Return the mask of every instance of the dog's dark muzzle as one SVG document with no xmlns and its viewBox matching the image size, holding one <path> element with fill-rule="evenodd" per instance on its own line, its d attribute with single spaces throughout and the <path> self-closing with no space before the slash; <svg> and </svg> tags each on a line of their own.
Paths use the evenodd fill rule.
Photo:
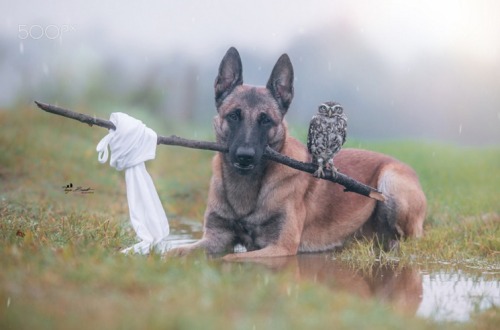
<svg viewBox="0 0 500 330">
<path fill-rule="evenodd" d="M 232 165 L 240 171 L 244 173 L 253 170 L 255 166 L 256 154 L 255 148 L 249 147 L 238 147 L 235 152 L 235 160 Z"/>
</svg>

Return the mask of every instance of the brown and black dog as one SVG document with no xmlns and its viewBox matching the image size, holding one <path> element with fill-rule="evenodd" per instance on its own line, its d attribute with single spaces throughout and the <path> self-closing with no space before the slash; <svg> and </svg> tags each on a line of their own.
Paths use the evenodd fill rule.
<svg viewBox="0 0 500 330">
<path fill-rule="evenodd" d="M 222 60 L 215 83 L 215 98 L 217 114 L 213 121 L 217 142 L 228 146 L 229 153 L 216 153 L 212 163 L 212 175 L 204 221 L 204 233 L 202 239 L 192 244 L 181 246 L 170 251 L 172 255 L 183 255 L 199 248 L 213 254 L 231 252 L 224 259 L 285 256 L 305 252 L 326 251 L 342 245 L 346 238 L 356 235 L 370 235 L 374 233 L 391 240 L 403 237 L 420 237 L 423 232 L 423 224 L 426 212 L 426 199 L 416 174 L 409 166 L 391 157 L 371 151 L 352 149 L 344 149 L 335 157 L 335 164 L 340 171 L 364 183 L 379 189 L 386 197 L 385 203 L 352 193 L 346 193 L 340 185 L 318 179 L 311 175 L 262 158 L 266 145 L 287 156 L 303 162 L 310 162 L 311 158 L 305 146 L 289 135 L 284 117 L 293 98 L 293 68 L 288 56 L 284 53 L 278 60 L 265 87 L 243 85 L 241 60 L 236 48 L 230 48 Z M 235 245 L 244 245 L 246 252 L 234 253 Z"/>
</svg>

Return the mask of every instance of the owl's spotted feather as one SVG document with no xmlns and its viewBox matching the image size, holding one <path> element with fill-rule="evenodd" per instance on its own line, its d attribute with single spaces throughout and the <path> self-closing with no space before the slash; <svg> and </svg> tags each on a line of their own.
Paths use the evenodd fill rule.
<svg viewBox="0 0 500 330">
<path fill-rule="evenodd" d="M 333 171 L 337 171 L 333 164 L 333 158 L 340 150 L 346 139 L 347 125 L 347 117 L 343 112 L 343 108 L 338 104 L 334 102 L 325 102 L 319 106 L 317 114 L 312 117 L 309 128 L 307 146 L 309 151 L 313 157 L 313 163 L 318 164 L 318 170 L 313 174 L 317 177 L 324 176 L 323 167 L 329 168 Z"/>
</svg>

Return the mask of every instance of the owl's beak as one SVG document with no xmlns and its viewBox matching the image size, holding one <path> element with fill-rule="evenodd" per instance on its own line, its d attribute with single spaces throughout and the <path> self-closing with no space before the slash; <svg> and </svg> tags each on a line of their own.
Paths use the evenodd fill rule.
<svg viewBox="0 0 500 330">
<path fill-rule="evenodd" d="M 328 116 L 331 117 L 333 116 L 333 109 L 330 107 L 328 110 Z"/>
</svg>

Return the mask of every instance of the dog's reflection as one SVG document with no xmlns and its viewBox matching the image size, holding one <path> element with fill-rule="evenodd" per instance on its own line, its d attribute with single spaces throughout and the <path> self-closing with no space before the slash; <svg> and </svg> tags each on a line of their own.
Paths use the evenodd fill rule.
<svg viewBox="0 0 500 330">
<path fill-rule="evenodd" d="M 325 285 L 334 291 L 342 291 L 352 293 L 364 298 L 371 298 L 390 303 L 397 310 L 414 315 L 422 300 L 423 288 L 421 275 L 419 269 L 408 267 L 399 267 L 395 264 L 374 264 L 367 268 L 358 268 L 340 260 L 335 260 L 331 254 L 300 254 L 295 256 L 268 258 L 254 258 L 243 261 L 261 264 L 274 271 L 291 271 L 298 280 L 314 281 Z"/>
</svg>

